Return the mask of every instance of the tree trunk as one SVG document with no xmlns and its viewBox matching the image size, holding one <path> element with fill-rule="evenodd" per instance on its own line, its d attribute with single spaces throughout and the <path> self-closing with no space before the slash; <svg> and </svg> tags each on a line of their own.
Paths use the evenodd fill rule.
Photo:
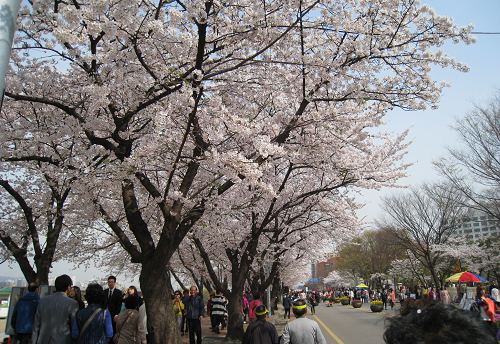
<svg viewBox="0 0 500 344">
<path fill-rule="evenodd" d="M 34 282 L 38 285 L 49 285 L 49 281 L 48 277 L 50 269 L 50 264 L 47 266 L 39 266 L 38 265 L 36 274 L 35 281 L 28 281 L 28 283 Z M 72 282 L 75 283 L 75 281 Z"/>
<path fill-rule="evenodd" d="M 180 332 L 178 328 L 173 308 L 173 304 L 170 293 L 165 287 L 169 285 L 168 280 L 168 273 L 166 267 L 154 259 L 150 259 L 142 264 L 142 268 L 140 276 L 140 283 L 146 307 L 147 317 L 147 328 L 149 335 L 152 344 L 181 344 L 181 339 Z"/>
<path fill-rule="evenodd" d="M 239 285 L 233 285 L 232 292 L 228 296 L 228 303 L 227 307 L 228 315 L 228 325 L 226 339 L 231 340 L 241 341 L 244 335 L 242 313 L 242 294 L 244 290 L 244 284 Z"/>
<path fill-rule="evenodd" d="M 269 310 L 271 313 L 271 315 L 275 315 L 275 310 L 279 309 L 277 307 L 276 299 L 282 299 L 279 297 L 281 290 L 281 286 L 280 279 L 278 278 L 274 278 L 272 287 L 271 296 L 272 303 L 271 310 Z"/>
</svg>

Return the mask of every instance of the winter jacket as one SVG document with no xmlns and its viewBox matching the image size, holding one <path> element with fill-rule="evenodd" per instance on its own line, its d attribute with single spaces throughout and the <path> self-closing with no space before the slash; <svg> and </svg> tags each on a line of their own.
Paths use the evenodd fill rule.
<svg viewBox="0 0 500 344">
<path fill-rule="evenodd" d="M 260 319 L 262 320 L 257 320 L 250 324 L 248 326 L 243 338 L 242 344 L 274 344 L 278 343 L 278 335 L 277 331 L 275 327 L 272 323 L 268 322 L 264 319 Z"/>
<path fill-rule="evenodd" d="M 121 312 L 118 316 L 116 323 L 116 331 L 120 333 L 119 339 L 117 344 L 146 344 L 146 336 L 143 324 L 140 318 L 139 311 L 132 309 L 126 309 L 125 311 Z"/>
<path fill-rule="evenodd" d="M 14 308 L 13 314 L 11 320 L 11 325 L 15 332 L 23 334 L 28 333 L 32 333 L 34 317 L 35 317 L 36 310 L 40 300 L 40 296 L 34 292 L 29 292 L 21 297 L 16 304 Z"/>
<path fill-rule="evenodd" d="M 263 304 L 260 300 L 256 300 L 254 299 L 249 305 L 249 320 L 252 321 L 252 319 L 256 319 L 255 310 L 258 306 Z"/>
<path fill-rule="evenodd" d="M 283 307 L 287 309 L 293 308 L 292 307 L 292 302 L 290 298 L 291 297 L 286 296 L 283 300 Z"/>
<path fill-rule="evenodd" d="M 194 299 L 192 296 L 188 296 L 183 299 L 183 302 L 185 306 L 186 316 L 187 319 L 197 319 L 201 316 L 204 316 L 205 311 L 205 307 L 203 299 L 201 296 L 197 295 Z"/>
</svg>

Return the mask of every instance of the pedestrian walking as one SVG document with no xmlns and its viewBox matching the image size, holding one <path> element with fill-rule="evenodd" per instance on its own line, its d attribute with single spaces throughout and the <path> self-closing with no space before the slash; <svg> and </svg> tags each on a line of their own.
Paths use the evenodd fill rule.
<svg viewBox="0 0 500 344">
<path fill-rule="evenodd" d="M 204 302 L 202 297 L 198 295 L 198 290 L 196 286 L 192 286 L 190 289 L 190 295 L 182 300 L 185 306 L 185 311 L 188 328 L 190 344 L 195 344 L 195 334 L 196 336 L 196 344 L 202 344 L 202 336 L 201 323 L 205 310 Z"/>
<path fill-rule="evenodd" d="M 389 289 L 388 297 L 391 307 L 391 309 L 393 309 L 395 304 L 396 299 L 395 290 L 391 289 Z"/>
<path fill-rule="evenodd" d="M 440 299 L 442 303 L 449 304 L 451 303 L 451 299 L 448 291 L 447 291 L 445 286 L 444 285 L 441 287 L 439 299 Z"/>
<path fill-rule="evenodd" d="M 227 302 L 223 295 L 221 290 L 216 290 L 216 294 L 212 300 L 212 314 L 215 320 L 215 333 L 220 334 L 219 325 L 224 331 L 224 325 L 225 317 L 227 316 L 227 312 L 226 308 Z"/>
<path fill-rule="evenodd" d="M 248 326 L 243 338 L 242 344 L 274 344 L 278 343 L 278 334 L 274 324 L 267 321 L 267 317 L 268 311 L 264 305 L 257 306 L 255 311 L 256 317 L 256 321 L 253 322 Z"/>
<path fill-rule="evenodd" d="M 287 323 L 281 337 L 280 344 L 298 343 L 303 344 L 326 344 L 326 341 L 317 322 L 306 318 L 307 310 L 307 305 L 305 299 L 299 299 L 293 302 L 292 310 L 297 319 Z"/>
<path fill-rule="evenodd" d="M 257 306 L 264 304 L 260 301 L 260 293 L 258 292 L 254 292 L 253 295 L 254 299 L 250 302 L 249 307 L 249 321 L 252 322 L 256 320 L 255 310 Z"/>
<path fill-rule="evenodd" d="M 311 309 L 311 314 L 315 315 L 315 309 L 316 301 L 315 294 L 313 293 L 311 293 L 309 299 L 309 301 Z"/>
<path fill-rule="evenodd" d="M 208 302 L 207 300 L 206 307 L 206 312 L 210 319 L 210 325 L 212 325 L 208 328 L 212 330 L 212 332 L 215 332 L 215 318 L 212 313 L 212 301 L 215 296 L 215 292 L 210 292 Z"/>
<path fill-rule="evenodd" d="M 242 298 L 242 311 L 243 323 L 246 324 L 246 322 L 249 310 L 249 303 L 244 292 L 243 291 Z"/>
<path fill-rule="evenodd" d="M 287 296 L 286 294 L 283 300 L 284 314 L 284 319 L 288 318 L 287 317 L 287 315 L 289 320 L 290 318 L 290 311 L 292 306 L 292 302 L 289 293 Z"/>
</svg>

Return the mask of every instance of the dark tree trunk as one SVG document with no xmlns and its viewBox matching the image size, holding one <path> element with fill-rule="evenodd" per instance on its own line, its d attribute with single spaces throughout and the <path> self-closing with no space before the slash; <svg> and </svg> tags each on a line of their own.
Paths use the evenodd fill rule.
<svg viewBox="0 0 500 344">
<path fill-rule="evenodd" d="M 29 281 L 28 279 L 28 283 L 34 282 L 38 284 L 36 285 L 49 285 L 49 281 L 48 277 L 50 269 L 50 265 L 48 266 L 38 267 L 35 279 L 34 281 Z M 72 282 L 75 283 L 75 281 Z"/>
<path fill-rule="evenodd" d="M 279 301 L 279 295 L 281 290 L 280 286 L 281 287 L 279 278 L 274 278 L 273 280 L 273 284 L 271 294 L 271 304 L 272 302 L 271 310 L 269 310 L 273 316 L 275 314 L 275 310 L 277 310 L 277 305 L 276 301 L 277 297 Z"/>
<path fill-rule="evenodd" d="M 242 313 L 242 301 L 243 303 L 242 295 L 244 288 L 250 265 L 252 261 L 247 259 L 245 254 L 241 260 L 238 259 L 238 255 L 232 253 L 228 250 L 226 252 L 231 263 L 231 275 L 232 289 L 230 293 L 227 293 L 228 301 L 228 326 L 226 338 L 228 340 L 242 341 L 244 335 Z"/>
<path fill-rule="evenodd" d="M 174 313 L 172 300 L 169 292 L 164 288 L 169 285 L 168 278 L 169 276 L 164 264 L 157 262 L 153 259 L 149 259 L 148 261 L 142 264 L 142 268 L 140 276 L 140 283 L 146 307 L 147 317 L 147 327 L 149 335 L 152 344 L 181 344 L 181 338 Z"/>
<path fill-rule="evenodd" d="M 228 325 L 226 339 L 231 340 L 241 341 L 244 335 L 242 313 L 242 294 L 244 290 L 244 284 L 242 284 L 237 286 L 233 286 L 232 292 L 228 296 L 228 305 L 227 309 L 228 313 Z"/>
</svg>

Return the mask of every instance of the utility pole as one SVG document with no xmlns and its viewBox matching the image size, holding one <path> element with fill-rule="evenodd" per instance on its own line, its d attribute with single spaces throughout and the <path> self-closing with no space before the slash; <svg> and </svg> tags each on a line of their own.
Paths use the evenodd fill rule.
<svg viewBox="0 0 500 344">
<path fill-rule="evenodd" d="M 267 291 L 267 308 L 270 313 L 268 314 L 271 315 L 271 290 L 272 282 L 267 288 L 266 293 Z M 266 259 L 265 267 L 266 265 L 266 279 L 268 279 L 271 272 L 271 269 L 269 259 L 269 255 L 266 251 L 265 259 Z"/>
<path fill-rule="evenodd" d="M 14 34 L 16 30 L 16 22 L 21 2 L 21 0 L 0 0 L 0 13 L 2 19 L 0 23 L 0 93 L 1 91 L 0 110 L 1 110 L 3 102 L 3 98 L 5 90 L 5 79 L 9 63 L 11 50 Z"/>
</svg>

